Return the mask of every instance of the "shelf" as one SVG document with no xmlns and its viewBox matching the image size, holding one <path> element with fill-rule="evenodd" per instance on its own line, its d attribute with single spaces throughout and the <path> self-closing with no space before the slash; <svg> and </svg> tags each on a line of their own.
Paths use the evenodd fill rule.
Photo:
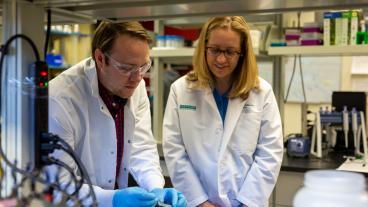
<svg viewBox="0 0 368 207">
<path fill-rule="evenodd" d="M 202 17 L 231 15 L 238 14 L 271 14 L 295 11 L 295 12 L 302 11 L 337 9 L 354 9 L 367 7 L 368 3 L 366 0 L 322 0 L 316 1 L 306 0 L 290 1 L 282 0 L 272 1 L 268 0 L 254 1 L 234 0 L 230 1 L 226 0 L 203 0 L 171 1 L 167 0 L 131 1 L 121 1 L 111 0 L 107 1 L 87 0 L 71 0 L 67 1 L 55 0 L 36 0 L 31 2 L 38 6 L 42 6 L 45 8 L 51 8 L 53 12 L 66 19 L 70 18 L 74 21 L 80 20 L 89 22 L 93 19 L 107 19 L 110 21 L 128 21 L 133 19 L 140 20 L 165 19 L 170 19 L 186 17 L 193 17 L 202 16 Z"/>
<path fill-rule="evenodd" d="M 192 57 L 194 53 L 194 48 L 159 48 L 153 48 L 151 51 L 151 57 L 163 57 L 167 58 L 172 57 Z"/>
<path fill-rule="evenodd" d="M 93 36 L 89 34 L 86 34 L 78 32 L 72 32 L 72 33 L 61 31 L 55 30 L 51 30 L 50 33 L 51 35 L 58 36 L 80 36 L 82 37 Z"/>
<path fill-rule="evenodd" d="M 152 48 L 151 51 L 151 57 L 154 58 L 159 57 L 157 58 L 162 58 L 166 61 L 168 61 L 176 63 L 188 62 L 188 60 L 192 60 L 191 59 L 194 54 L 194 52 L 195 48 L 183 47 L 185 48 Z M 254 50 L 255 55 L 261 57 L 266 55 L 260 55 L 258 51 L 258 49 L 254 49 Z"/>
<path fill-rule="evenodd" d="M 58 66 L 48 65 L 48 69 L 53 70 L 65 70 L 69 68 L 70 67 L 72 66 L 68 65 L 62 65 Z"/>
<path fill-rule="evenodd" d="M 368 73 L 351 73 L 351 76 L 355 76 L 359 77 L 364 76 L 368 76 Z"/>
<path fill-rule="evenodd" d="M 159 58 L 165 62 L 175 64 L 191 64 L 193 53 L 194 55 L 194 48 L 186 47 L 182 47 L 184 48 L 155 48 L 151 49 L 151 57 L 154 58 Z"/>
<path fill-rule="evenodd" d="M 357 45 L 355 46 L 300 46 L 278 47 L 269 47 L 268 50 L 268 55 L 300 55 L 315 56 L 319 55 L 328 56 L 352 55 L 368 55 L 368 45 Z"/>
</svg>

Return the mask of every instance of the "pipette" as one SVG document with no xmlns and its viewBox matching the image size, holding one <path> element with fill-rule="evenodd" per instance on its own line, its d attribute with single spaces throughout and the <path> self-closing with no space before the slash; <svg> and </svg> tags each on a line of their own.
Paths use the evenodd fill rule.
<svg viewBox="0 0 368 207">
<path fill-rule="evenodd" d="M 348 111 L 346 106 L 344 106 L 343 113 L 343 128 L 345 140 L 345 147 L 348 148 L 348 139 L 349 123 L 349 116 Z"/>
</svg>

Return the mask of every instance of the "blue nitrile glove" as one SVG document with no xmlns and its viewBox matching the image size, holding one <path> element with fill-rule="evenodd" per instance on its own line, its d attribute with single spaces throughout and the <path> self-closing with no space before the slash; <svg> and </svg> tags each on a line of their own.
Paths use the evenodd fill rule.
<svg viewBox="0 0 368 207">
<path fill-rule="evenodd" d="M 170 205 L 174 207 L 185 207 L 187 206 L 187 202 L 185 197 L 184 196 L 181 192 L 179 192 L 173 188 L 167 188 L 161 189 L 157 188 L 151 191 L 151 192 L 155 194 L 159 201 Z"/>
<path fill-rule="evenodd" d="M 129 187 L 124 189 L 118 190 L 114 193 L 113 198 L 113 207 L 132 207 L 130 206 L 139 207 L 153 207 L 157 205 L 158 199 L 155 194 L 147 191 L 142 188 L 136 187 Z"/>
</svg>

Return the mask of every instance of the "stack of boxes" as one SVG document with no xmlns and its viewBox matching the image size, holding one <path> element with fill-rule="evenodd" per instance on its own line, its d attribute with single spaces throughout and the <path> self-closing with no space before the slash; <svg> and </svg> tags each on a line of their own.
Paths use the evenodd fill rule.
<svg viewBox="0 0 368 207">
<path fill-rule="evenodd" d="M 324 12 L 323 26 L 316 22 L 304 23 L 301 33 L 299 29 L 286 29 L 285 34 L 285 42 L 272 42 L 270 46 L 296 46 L 319 45 L 330 46 L 334 45 L 341 46 L 353 45 L 362 44 L 368 44 L 368 31 L 366 31 L 366 27 L 364 18 L 362 10 L 348 10 L 344 11 L 340 11 Z"/>
<path fill-rule="evenodd" d="M 301 33 L 299 29 L 286 29 L 285 33 L 285 37 L 286 45 L 289 46 L 296 46 L 303 45 L 301 46 L 313 45 L 322 45 L 323 41 L 323 33 L 321 27 L 318 23 L 314 22 L 310 22 L 312 23 L 304 23 Z"/>
<path fill-rule="evenodd" d="M 325 46 L 336 45 L 352 45 L 361 44 L 365 42 L 363 37 L 363 42 L 358 40 L 359 33 L 362 32 L 364 37 L 366 33 L 364 26 L 364 20 L 362 17 L 362 12 L 358 10 L 351 10 L 349 11 L 341 11 L 325 12 L 324 14 L 323 31 L 324 29 L 323 41 Z"/>
<path fill-rule="evenodd" d="M 299 42 L 300 38 L 300 31 L 297 29 L 286 29 L 285 33 L 285 37 L 286 45 L 289 46 L 297 46 L 301 44 Z"/>
<path fill-rule="evenodd" d="M 304 23 L 302 32 L 301 36 L 300 45 L 304 46 L 305 45 L 322 45 L 323 41 L 323 32 L 319 23 L 313 22 L 309 23 Z"/>
</svg>

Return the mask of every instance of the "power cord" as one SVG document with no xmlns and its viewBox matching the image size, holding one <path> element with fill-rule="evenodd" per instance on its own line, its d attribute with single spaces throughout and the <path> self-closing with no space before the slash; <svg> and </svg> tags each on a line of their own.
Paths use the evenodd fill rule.
<svg viewBox="0 0 368 207">
<path fill-rule="evenodd" d="M 1 83 L 5 83 L 5 82 L 7 75 L 7 69 L 3 70 L 3 63 L 6 55 L 8 54 L 10 45 L 12 42 L 18 38 L 21 38 L 25 40 L 30 44 L 34 53 L 35 57 L 38 63 L 40 61 L 40 57 L 35 44 L 34 43 L 28 36 L 21 34 L 16 34 L 9 38 L 6 42 L 2 47 L 2 52 L 0 60 L 0 70 L 1 68 L 0 77 Z M 19 168 L 11 162 L 10 162 L 5 154 L 2 149 L 2 144 L 0 140 L 0 155 L 7 165 L 8 165 L 14 170 L 17 172 L 26 176 L 30 176 L 29 172 Z M 2 88 L 2 84 L 0 84 L 0 93 L 1 95 Z M 0 101 L 0 109 L 2 108 L 1 105 L 1 98 Z M 1 97 L 3 97 L 3 95 L 0 96 Z"/>
<path fill-rule="evenodd" d="M 306 105 L 307 103 L 306 92 L 305 90 L 304 77 L 303 75 L 301 55 L 294 55 L 293 68 L 292 74 L 288 85 L 287 90 L 286 96 L 284 100 L 284 102 L 287 102 L 291 86 L 295 74 L 296 68 L 296 61 L 299 60 L 299 67 L 301 79 L 302 90 L 303 96 L 303 101 Z M 300 20 L 301 12 L 298 12 L 297 15 L 298 20 L 297 25 L 298 23 L 297 28 L 299 29 L 301 28 L 301 24 Z"/>
<path fill-rule="evenodd" d="M 79 169 L 82 179 L 84 179 L 89 187 L 90 190 L 88 195 L 81 199 L 82 200 L 86 199 L 90 196 L 92 197 L 93 203 L 93 204 L 97 204 L 97 201 L 95 193 L 93 189 L 92 183 L 88 175 L 88 173 L 81 161 L 79 157 L 76 155 L 74 151 L 67 142 L 56 135 L 49 133 L 43 133 L 42 136 L 42 143 L 41 147 L 43 158 L 41 159 L 48 159 L 44 157 L 51 153 L 56 149 L 62 150 L 72 157 L 76 164 Z M 78 185 L 77 190 L 75 191 L 79 191 L 82 186 L 83 185 Z"/>
<path fill-rule="evenodd" d="M 81 181 L 85 181 L 89 187 L 89 192 L 82 200 L 92 197 L 92 205 L 90 206 L 97 207 L 97 201 L 96 196 L 93 189 L 92 184 L 87 172 L 78 156 L 76 156 L 72 148 L 63 140 L 56 135 L 49 134 L 44 132 L 41 137 L 41 138 L 36 136 L 35 139 L 41 139 L 41 163 L 45 165 L 46 163 L 49 164 L 53 163 L 63 168 L 68 171 L 73 175 L 73 170 L 64 163 L 48 157 L 48 155 L 54 151 L 53 147 L 60 149 L 64 151 L 71 156 L 76 163 L 80 171 L 81 175 Z M 55 189 L 58 191 L 66 193 L 60 185 L 60 183 L 51 183 L 44 179 L 40 177 L 41 168 L 36 168 L 32 170 L 29 169 L 25 170 L 17 167 L 16 162 L 12 163 L 8 158 L 4 152 L 2 148 L 2 143 L 0 139 L 0 156 L 7 166 L 11 167 L 12 174 L 18 173 L 23 176 L 20 186 L 15 183 L 15 187 L 19 187 L 23 185 L 24 180 L 31 180 L 31 188 L 32 190 L 36 182 L 42 183 L 47 186 L 51 189 Z M 9 48 L 11 43 L 15 40 L 19 38 L 26 40 L 31 46 L 38 64 L 41 63 L 39 54 L 37 50 L 36 46 L 32 40 L 25 35 L 21 34 L 16 34 L 9 38 L 3 46 L 1 46 L 0 71 L 1 69 L 0 76 L 1 83 L 5 83 L 7 79 L 7 69 L 3 70 L 3 64 L 5 57 L 9 52 Z M 82 186 L 82 182 L 78 182 L 74 175 L 72 177 L 73 181 L 78 185 L 72 196 L 78 193 Z M 14 181 L 16 181 L 16 176 L 13 176 Z M 2 88 L 2 84 L 0 87 L 0 93 Z M 2 174 L 0 178 L 4 178 Z M 0 102 L 0 109 L 1 107 L 1 100 Z M 51 145 L 46 143 L 51 143 Z"/>
<path fill-rule="evenodd" d="M 44 58 L 46 61 L 47 50 L 48 52 L 48 47 L 51 31 L 51 10 L 49 9 L 47 9 L 47 20 L 46 35 L 44 49 Z"/>
</svg>

